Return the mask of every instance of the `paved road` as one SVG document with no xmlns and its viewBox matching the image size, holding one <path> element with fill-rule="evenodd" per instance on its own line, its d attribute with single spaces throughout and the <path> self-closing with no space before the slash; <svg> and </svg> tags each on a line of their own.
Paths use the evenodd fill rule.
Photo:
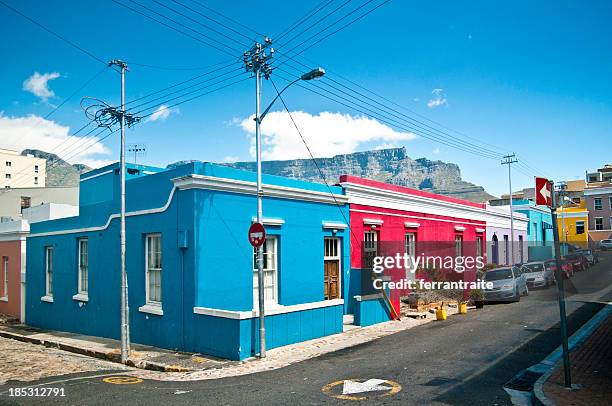
<svg viewBox="0 0 612 406">
<path fill-rule="evenodd" d="M 365 403 L 509 405 L 509 399 L 501 386 L 522 369 L 540 361 L 559 345 L 558 312 L 555 289 L 533 291 L 518 303 L 488 305 L 482 310 L 474 311 L 465 316 L 454 316 L 445 322 L 430 323 L 365 344 L 333 353 L 274 371 L 239 377 L 196 382 L 167 382 L 147 381 L 131 385 L 116 385 L 104 383 L 101 377 L 71 376 L 74 380 L 48 385 L 65 388 L 66 397 L 59 399 L 18 399 L 0 395 L 0 403 L 14 404 L 49 403 L 54 400 L 66 404 L 117 404 L 122 401 L 131 404 L 186 403 L 235 405 L 268 404 L 294 404 L 351 403 L 325 395 L 321 389 L 328 384 L 346 379 L 363 379 L 378 378 L 397 382 L 403 389 L 397 393 L 383 398 L 369 399 Z M 568 289 L 568 308 L 570 333 L 576 330 L 604 305 L 588 301 L 611 300 L 612 296 L 603 292 L 612 285 L 612 253 L 608 253 L 597 266 L 576 275 Z M 338 394 L 342 384 L 331 389 L 331 394 Z M 0 393 L 6 391 L 11 385 L 0 386 Z"/>
</svg>

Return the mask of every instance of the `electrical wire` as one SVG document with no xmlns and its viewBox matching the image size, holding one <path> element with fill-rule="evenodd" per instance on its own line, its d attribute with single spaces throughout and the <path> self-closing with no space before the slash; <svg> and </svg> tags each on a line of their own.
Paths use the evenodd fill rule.
<svg viewBox="0 0 612 406">
<path fill-rule="evenodd" d="M 26 19 L 54 36 L 64 42 L 83 53 L 87 55 L 91 58 L 105 65 L 107 65 L 106 61 L 68 39 L 28 16 L 1 0 L 0 0 L 0 4 L 1 4 L 15 13 Z"/>
<path fill-rule="evenodd" d="M 221 65 L 226 64 L 230 62 L 235 63 L 235 60 L 228 60 L 210 65 L 198 67 L 171 67 L 155 65 L 139 63 L 130 61 L 125 62 L 130 65 L 138 66 L 147 68 L 156 69 L 170 71 L 196 71 L 209 69 Z"/>
<path fill-rule="evenodd" d="M 222 17 L 231 22 L 261 37 L 264 37 L 264 35 L 243 24 L 238 21 L 227 16 L 215 10 L 210 7 L 205 5 L 198 1 L 194 0 L 190 0 L 191 2 L 196 4 L 202 8 L 206 9 L 221 17 Z"/>
<path fill-rule="evenodd" d="M 211 47 L 216 49 L 231 56 L 235 56 L 237 50 L 233 50 L 234 52 L 229 51 L 216 45 L 210 43 L 192 35 L 182 30 L 157 19 L 134 8 L 126 4 L 121 3 L 117 0 L 110 0 L 113 2 L 121 6 L 160 24 L 166 27 L 182 34 L 193 39 L 194 40 Z M 201 35 L 206 38 L 210 38 L 210 37 L 180 23 L 176 24 L 183 27 L 184 27 Z M 150 10 L 149 8 L 138 3 L 133 0 L 126 0 L 136 4 L 137 4 L 146 9 Z M 174 22 L 175 21 L 158 13 L 154 11 L 154 13 Z M 214 38 L 213 41 L 218 42 Z"/>
<path fill-rule="evenodd" d="M 302 24 L 315 15 L 324 8 L 333 2 L 335 0 L 324 0 L 319 3 L 313 8 L 308 11 L 305 15 L 300 18 L 284 30 L 273 37 L 274 41 L 279 41 L 288 34 Z"/>
</svg>

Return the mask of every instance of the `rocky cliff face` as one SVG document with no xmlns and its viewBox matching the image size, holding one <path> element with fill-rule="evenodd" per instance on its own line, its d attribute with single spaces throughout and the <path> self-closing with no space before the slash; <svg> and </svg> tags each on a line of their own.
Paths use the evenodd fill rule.
<svg viewBox="0 0 612 406">
<path fill-rule="evenodd" d="M 347 174 L 371 179 L 455 197 L 477 202 L 483 202 L 495 197 L 486 192 L 483 187 L 463 181 L 461 177 L 460 169 L 456 164 L 439 161 L 431 161 L 425 158 L 413 159 L 408 156 L 404 147 L 361 152 L 325 158 L 317 158 L 316 162 L 330 184 L 336 183 L 340 175 Z M 317 182 L 323 182 L 314 162 L 308 159 L 282 161 L 267 161 L 262 163 L 262 171 L 267 174 L 276 175 Z M 255 171 L 255 162 L 237 162 L 225 165 L 240 169 Z"/>
<path fill-rule="evenodd" d="M 72 165 L 58 157 L 57 155 L 36 149 L 26 149 L 21 152 L 21 155 L 31 155 L 40 158 L 46 159 L 46 187 L 71 187 L 79 185 L 79 178 L 80 174 L 91 170 L 91 168 L 83 164 L 76 164 Z"/>
</svg>

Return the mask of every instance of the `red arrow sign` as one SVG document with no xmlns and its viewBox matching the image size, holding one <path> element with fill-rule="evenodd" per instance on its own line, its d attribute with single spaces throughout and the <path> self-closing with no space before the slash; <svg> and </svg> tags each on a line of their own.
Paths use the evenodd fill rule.
<svg viewBox="0 0 612 406">
<path fill-rule="evenodd" d="M 248 236 L 249 242 L 254 248 L 260 247 L 264 243 L 266 238 L 266 234 L 264 226 L 260 223 L 253 223 L 250 227 L 248 232 Z"/>
<path fill-rule="evenodd" d="M 536 186 L 535 184 L 536 205 L 545 205 L 551 208 L 552 204 L 552 198 L 551 185 L 548 179 L 539 177 L 536 177 L 535 180 Z"/>
</svg>

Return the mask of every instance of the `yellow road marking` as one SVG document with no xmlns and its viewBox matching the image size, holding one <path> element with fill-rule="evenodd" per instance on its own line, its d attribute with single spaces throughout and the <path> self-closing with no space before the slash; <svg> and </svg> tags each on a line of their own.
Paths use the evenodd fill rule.
<svg viewBox="0 0 612 406">
<path fill-rule="evenodd" d="M 331 397 L 344 400 L 366 400 L 369 398 L 366 396 L 359 396 L 339 394 L 333 394 L 332 389 L 339 385 L 343 385 L 345 380 L 340 380 L 328 384 L 322 387 L 322 392 Z M 373 397 L 384 397 L 393 395 L 398 393 L 403 388 L 398 383 L 387 379 L 384 383 L 392 386 L 391 390 L 382 394 L 373 394 L 372 398 Z M 346 379 L 358 382 L 361 381 L 366 381 L 363 379 Z"/>
<path fill-rule="evenodd" d="M 142 383 L 143 381 L 142 379 L 134 377 L 126 376 L 115 376 L 113 377 L 108 377 L 103 379 L 104 382 L 111 384 L 121 385 Z"/>
</svg>

